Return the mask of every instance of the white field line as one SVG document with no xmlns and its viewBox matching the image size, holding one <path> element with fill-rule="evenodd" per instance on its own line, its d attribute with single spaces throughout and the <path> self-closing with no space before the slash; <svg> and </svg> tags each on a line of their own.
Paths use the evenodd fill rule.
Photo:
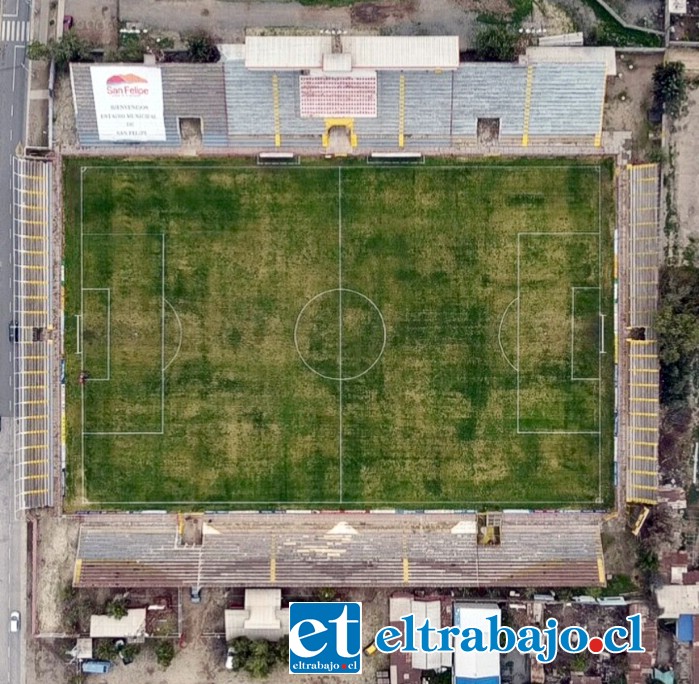
<svg viewBox="0 0 699 684">
<path fill-rule="evenodd" d="M 165 349 L 165 327 L 164 323 L 165 301 L 164 295 L 165 287 L 165 235 L 161 233 L 161 368 L 160 372 L 161 378 L 161 384 L 160 431 L 85 431 L 85 402 L 84 398 L 85 386 L 81 388 L 82 402 L 82 434 L 81 441 L 82 463 L 83 499 L 87 500 L 85 494 L 85 436 L 92 436 L 162 435 L 164 434 L 165 370 L 163 366 Z M 82 287 L 84 271 L 82 267 L 84 258 L 83 247 L 83 227 L 82 179 L 81 175 L 81 312 L 84 306 L 84 292 L 92 290 L 110 290 L 110 288 L 86 288 Z M 107 348 L 111 348 L 111 337 Z M 109 354 L 109 368 L 111 368 L 110 353 Z M 107 380 L 104 378 L 98 378 L 94 380 Z M 129 234 L 142 236 L 144 234 Z M 109 324 L 108 330 L 112 329 Z M 80 316 L 84 321 L 84 316 Z"/>
<path fill-rule="evenodd" d="M 576 377 L 574 371 L 574 349 L 575 313 L 575 295 L 577 290 L 599 290 L 601 286 L 572 286 L 571 291 L 572 308 L 571 317 L 571 360 L 570 364 L 571 376 L 571 381 L 598 381 L 599 377 Z"/>
<path fill-rule="evenodd" d="M 604 345 L 605 318 L 605 315 L 600 312 L 599 311 L 600 323 L 600 356 L 606 353 Z"/>
<path fill-rule="evenodd" d="M 107 368 L 106 377 L 88 377 L 87 380 L 91 382 L 111 381 L 111 288 L 85 288 L 84 291 L 89 292 L 107 292 Z M 82 366 L 84 370 L 88 370 L 86 347 L 83 352 Z M 80 315 L 80 321 L 84 327 L 84 317 Z M 81 339 L 84 332 L 81 328 Z"/>
<path fill-rule="evenodd" d="M 179 336 L 178 345 L 174 355 L 166 365 L 163 369 L 165 372 L 169 367 L 175 361 L 179 354 L 181 349 L 183 338 L 183 328 L 181 320 L 177 312 L 172 304 L 167 300 L 164 301 L 170 308 L 175 316 L 179 329 Z"/>
<path fill-rule="evenodd" d="M 520 500 L 472 499 L 463 501 L 449 501 L 445 502 L 435 509 L 424 508 L 424 500 L 389 502 L 377 500 L 362 501 L 356 504 L 356 511 L 362 510 L 367 506 L 375 506 L 382 512 L 389 512 L 394 505 L 397 510 L 403 510 L 404 506 L 421 506 L 414 511 L 409 511 L 405 515 L 434 515 L 458 513 L 464 513 L 473 514 L 472 510 L 464 507 L 479 504 L 484 504 L 534 507 L 538 505 L 557 506 L 582 505 L 589 506 L 599 502 L 595 499 L 543 500 L 524 501 Z M 247 511 L 240 511 L 236 510 L 238 506 L 257 506 L 298 505 L 299 501 L 259 500 L 243 500 L 232 502 L 228 500 L 209 501 L 193 500 L 138 500 L 134 501 L 122 500 L 101 500 L 89 502 L 91 506 L 114 505 L 149 506 L 197 505 L 209 507 L 215 505 L 221 505 L 227 512 L 244 514 L 258 514 L 259 510 Z M 318 500 L 305 502 L 303 506 L 319 504 L 325 504 L 336 505 L 348 502 L 336 500 Z M 296 509 L 291 509 L 287 513 L 292 516 L 297 513 Z M 570 515 L 574 511 L 565 511 Z M 454 508 L 444 508 L 451 505 Z M 303 513 L 299 508 L 299 514 Z"/>
<path fill-rule="evenodd" d="M 343 361 L 342 338 L 343 325 L 342 298 L 342 168 L 338 166 L 338 285 L 339 307 L 339 354 L 338 365 L 339 369 L 338 376 L 339 414 L 339 438 L 338 442 L 339 452 L 339 498 L 341 503 L 343 498 Z"/>
<path fill-rule="evenodd" d="M 183 167 L 195 169 L 223 169 L 222 165 L 207 164 L 185 165 L 178 166 L 168 165 L 129 165 L 129 170 L 133 169 L 142 170 L 159 169 L 176 170 Z M 597 171 L 599 176 L 601 167 L 597 165 L 553 164 L 536 166 L 536 170 L 547 169 L 577 169 L 581 171 Z M 468 164 L 468 169 L 507 170 L 516 170 L 524 174 L 528 168 L 516 165 L 501 165 L 495 166 L 483 164 Z M 434 170 L 463 170 L 464 166 L 459 164 L 445 165 L 431 165 L 425 167 L 425 171 Z M 108 169 L 112 170 L 117 169 L 123 170 L 124 166 L 114 165 L 90 165 L 83 167 L 97 170 Z M 318 170 L 319 166 L 287 164 L 282 166 L 286 169 L 293 169 L 306 170 L 310 168 Z M 404 166 L 393 163 L 382 165 L 386 168 L 401 169 L 418 168 L 418 165 L 408 165 Z M 228 168 L 250 170 L 259 170 L 259 164 L 246 164 Z M 326 166 L 327 171 L 340 169 L 342 166 Z M 344 171 L 352 171 L 352 167 L 344 167 Z M 383 166 L 379 164 L 372 164 L 372 168 L 376 166 Z M 362 169 L 362 166 L 357 166 L 356 169 Z"/>
<path fill-rule="evenodd" d="M 521 291 L 520 287 L 521 277 L 521 266 L 520 261 L 521 255 L 520 232 L 517 235 L 517 265 L 516 269 L 517 275 L 517 314 L 516 337 L 516 368 L 517 378 L 516 401 L 516 423 L 517 433 L 520 434 L 520 370 L 521 366 L 520 359 L 520 325 L 521 303 Z"/>
<path fill-rule="evenodd" d="M 600 283 L 600 287 L 598 291 L 598 311 L 602 313 L 602 283 L 603 285 L 602 255 L 602 190 L 601 167 L 597 166 L 598 184 L 598 279 Z M 602 429 L 602 360 L 600 357 L 598 365 L 598 427 L 601 432 Z M 602 440 L 600 436 L 598 440 L 598 495 L 596 503 L 602 503 Z"/>
<path fill-rule="evenodd" d="M 81 326 L 81 321 L 82 317 L 80 313 L 75 315 L 76 321 L 76 346 L 77 352 L 76 350 L 76 355 L 82 355 L 81 344 L 82 337 Z"/>
<path fill-rule="evenodd" d="M 160 365 L 161 385 L 161 434 L 164 434 L 164 414 L 165 392 L 165 300 L 165 234 L 161 232 L 161 361 Z"/>
<path fill-rule="evenodd" d="M 83 166 L 80 170 L 80 315 L 81 321 L 84 311 L 84 209 L 84 177 L 88 167 Z M 80 385 L 81 403 L 81 479 L 82 497 L 83 501 L 87 501 L 86 492 L 85 449 L 85 385 Z M 82 330 L 79 335 L 82 336 Z"/>
<path fill-rule="evenodd" d="M 502 330 L 507 313 L 514 303 L 518 301 L 518 298 L 514 298 L 508 305 L 502 315 L 499 327 L 498 334 L 498 343 L 500 347 L 501 352 L 504 358 L 510 367 L 516 372 L 518 371 L 518 368 L 513 365 L 507 356 L 503 347 L 501 338 Z"/>
</svg>

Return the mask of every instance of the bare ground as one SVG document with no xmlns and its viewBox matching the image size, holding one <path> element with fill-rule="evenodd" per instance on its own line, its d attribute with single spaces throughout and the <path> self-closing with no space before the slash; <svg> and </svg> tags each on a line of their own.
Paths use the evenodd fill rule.
<svg viewBox="0 0 699 684">
<path fill-rule="evenodd" d="M 60 610 L 62 590 L 72 582 L 74 561 L 77 549 L 78 533 L 78 526 L 75 521 L 47 516 L 39 520 L 37 603 L 38 629 L 40 633 L 63 633 L 63 626 Z"/>
<path fill-rule="evenodd" d="M 604 116 L 604 130 L 629 131 L 633 136 L 633 161 L 645 161 L 652 144 L 652 132 L 648 124 L 647 113 L 651 103 L 651 86 L 653 69 L 662 61 L 662 55 L 630 53 L 617 53 L 617 77 L 608 81 L 607 95 Z"/>
<path fill-rule="evenodd" d="M 689 112 L 675 124 L 675 128 L 670 137 L 672 145 L 675 151 L 675 186 L 674 191 L 675 206 L 678 216 L 678 240 L 680 249 L 686 246 L 691 239 L 695 240 L 699 239 L 699 90 L 691 90 L 689 96 Z"/>
</svg>

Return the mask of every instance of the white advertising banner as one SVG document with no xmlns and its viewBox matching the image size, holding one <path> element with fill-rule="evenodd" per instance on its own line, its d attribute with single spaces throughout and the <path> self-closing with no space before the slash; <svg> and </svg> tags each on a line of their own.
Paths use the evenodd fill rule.
<svg viewBox="0 0 699 684">
<path fill-rule="evenodd" d="M 94 66 L 90 67 L 99 139 L 105 141 L 133 142 L 152 141 L 166 141 L 166 135 L 163 114 L 163 94 L 160 68 L 154 67 L 134 66 L 125 64 L 112 66 Z"/>
</svg>

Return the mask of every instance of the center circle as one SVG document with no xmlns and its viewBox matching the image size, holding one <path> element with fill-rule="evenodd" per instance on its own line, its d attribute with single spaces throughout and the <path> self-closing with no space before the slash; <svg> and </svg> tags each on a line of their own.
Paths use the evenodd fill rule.
<svg viewBox="0 0 699 684">
<path fill-rule="evenodd" d="M 335 288 L 317 294 L 306 303 L 298 314 L 294 330 L 294 343 L 300 359 L 309 370 L 323 378 L 335 381 L 347 381 L 354 380 L 366 374 L 379 362 L 386 345 L 387 333 L 384 319 L 377 305 L 365 294 L 346 288 Z"/>
</svg>

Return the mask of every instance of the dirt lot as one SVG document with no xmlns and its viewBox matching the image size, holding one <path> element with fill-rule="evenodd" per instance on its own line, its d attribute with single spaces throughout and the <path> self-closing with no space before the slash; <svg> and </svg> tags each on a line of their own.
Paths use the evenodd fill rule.
<svg viewBox="0 0 699 684">
<path fill-rule="evenodd" d="M 77 548 L 78 532 L 78 525 L 63 519 L 47 516 L 39 520 L 37 603 L 38 632 L 55 634 L 64 632 L 59 606 L 61 602 L 61 593 L 72 581 L 74 560 Z"/>
<path fill-rule="evenodd" d="M 676 173 L 675 200 L 679 223 L 679 243 L 680 247 L 686 246 L 691 238 L 695 240 L 699 239 L 699 225 L 697 221 L 699 209 L 699 90 L 695 89 L 690 91 L 689 102 L 689 112 L 676 124 L 675 129 L 671 136 L 671 143 L 675 151 L 675 167 Z"/>
<path fill-rule="evenodd" d="M 652 138 L 653 132 L 648 122 L 647 113 L 651 100 L 651 82 L 653 70 L 662 60 L 662 54 L 617 53 L 617 77 L 609 79 L 603 126 L 604 130 L 629 131 L 633 134 L 633 161 L 648 161 L 647 157 L 652 147 Z"/>
</svg>

